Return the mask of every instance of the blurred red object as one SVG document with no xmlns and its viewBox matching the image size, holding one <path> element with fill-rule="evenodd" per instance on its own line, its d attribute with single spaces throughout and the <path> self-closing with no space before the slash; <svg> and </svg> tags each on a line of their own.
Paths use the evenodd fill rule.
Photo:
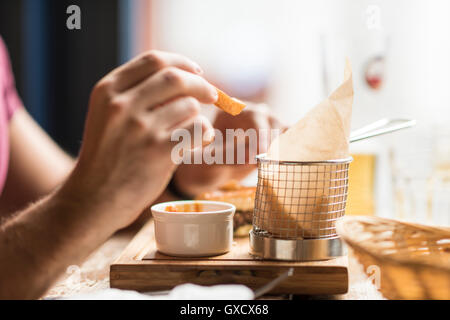
<svg viewBox="0 0 450 320">
<path fill-rule="evenodd" d="M 385 60 L 383 56 L 377 56 L 373 58 L 368 61 L 365 71 L 365 79 L 367 84 L 371 89 L 378 90 L 380 89 L 383 83 L 384 78 Z"/>
</svg>

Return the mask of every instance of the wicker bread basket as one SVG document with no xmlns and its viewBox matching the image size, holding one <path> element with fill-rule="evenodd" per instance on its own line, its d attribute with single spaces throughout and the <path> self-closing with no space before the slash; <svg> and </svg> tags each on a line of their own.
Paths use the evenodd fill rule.
<svg viewBox="0 0 450 320">
<path fill-rule="evenodd" d="M 379 271 L 379 289 L 387 299 L 450 299 L 450 228 L 441 228 L 403 222 L 375 217 L 347 217 L 338 223 L 337 231 L 353 251 L 366 272 L 377 270 Z"/>
</svg>

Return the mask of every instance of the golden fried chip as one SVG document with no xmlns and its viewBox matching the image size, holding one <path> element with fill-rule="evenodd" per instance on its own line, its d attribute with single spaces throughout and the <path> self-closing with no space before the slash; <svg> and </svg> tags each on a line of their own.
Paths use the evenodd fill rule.
<svg viewBox="0 0 450 320">
<path fill-rule="evenodd" d="M 222 91 L 218 89 L 217 88 L 218 94 L 218 99 L 214 106 L 216 106 L 228 113 L 234 116 L 235 116 L 241 113 L 242 111 L 246 106 L 246 105 L 236 99 L 230 97 Z"/>
</svg>

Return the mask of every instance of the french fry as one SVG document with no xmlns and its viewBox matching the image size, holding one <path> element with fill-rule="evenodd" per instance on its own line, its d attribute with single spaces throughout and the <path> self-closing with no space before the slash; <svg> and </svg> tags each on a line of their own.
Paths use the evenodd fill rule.
<svg viewBox="0 0 450 320">
<path fill-rule="evenodd" d="M 235 116 L 241 113 L 242 111 L 246 106 L 246 105 L 236 99 L 230 97 L 222 91 L 218 89 L 217 88 L 218 94 L 218 99 L 214 106 L 216 106 L 228 113 L 234 116 Z"/>
</svg>

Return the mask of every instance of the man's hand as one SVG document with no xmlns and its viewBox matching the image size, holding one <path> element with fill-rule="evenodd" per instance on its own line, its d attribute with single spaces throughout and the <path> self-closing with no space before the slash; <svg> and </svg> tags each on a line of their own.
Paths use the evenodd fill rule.
<svg viewBox="0 0 450 320">
<path fill-rule="evenodd" d="M 202 192 L 215 189 L 232 179 L 239 180 L 244 178 L 255 169 L 255 165 L 249 163 L 250 159 L 254 159 L 256 155 L 267 152 L 270 136 L 270 130 L 275 129 L 284 130 L 285 128 L 277 118 L 271 114 L 265 105 L 260 104 L 258 105 L 249 105 L 239 116 L 232 116 L 222 111 L 218 112 L 213 125 L 215 129 L 220 130 L 224 138 L 223 149 L 223 157 L 225 162 L 227 152 L 232 152 L 236 158 L 238 148 L 245 148 L 245 164 L 214 164 L 210 165 L 204 164 L 182 164 L 177 170 L 174 177 L 177 188 L 178 188 L 188 195 L 194 196 Z M 249 146 L 248 141 L 239 138 L 235 139 L 235 143 L 227 145 L 225 137 L 226 135 L 226 129 L 242 129 L 244 132 L 249 129 L 255 129 L 257 134 L 258 142 L 258 147 L 252 150 Z M 269 135 L 265 136 L 259 136 L 260 130 L 264 131 Z"/>
<path fill-rule="evenodd" d="M 170 140 L 172 130 L 179 128 L 188 128 L 192 133 L 194 122 L 202 122 L 204 135 L 207 144 L 213 138 L 211 125 L 207 119 L 199 115 L 200 103 L 214 103 L 217 99 L 217 90 L 199 75 L 201 71 L 195 63 L 180 55 L 153 51 L 145 54 L 112 72 L 100 81 L 92 92 L 83 145 L 76 168 L 61 192 L 66 198 L 89 202 L 102 208 L 109 222 L 117 228 L 124 227 L 133 221 L 144 208 L 153 202 L 166 186 L 176 167 L 171 160 L 171 150 L 174 144 Z"/>
<path fill-rule="evenodd" d="M 214 103 L 217 98 L 216 89 L 201 77 L 196 64 L 182 56 L 159 52 L 152 52 L 143 55 L 112 72 L 99 82 L 92 92 L 83 145 L 76 167 L 63 185 L 41 200 L 15 215 L 0 226 L 0 298 L 18 299 L 40 297 L 71 264 L 78 264 L 118 229 L 126 226 L 137 218 L 144 208 L 153 202 L 164 189 L 175 167 L 171 159 L 171 131 L 177 128 L 185 128 L 192 130 L 194 121 L 202 122 L 204 132 L 212 131 L 211 123 L 199 116 L 199 102 Z M 212 135 L 205 134 L 204 144 L 210 142 Z"/>
</svg>

